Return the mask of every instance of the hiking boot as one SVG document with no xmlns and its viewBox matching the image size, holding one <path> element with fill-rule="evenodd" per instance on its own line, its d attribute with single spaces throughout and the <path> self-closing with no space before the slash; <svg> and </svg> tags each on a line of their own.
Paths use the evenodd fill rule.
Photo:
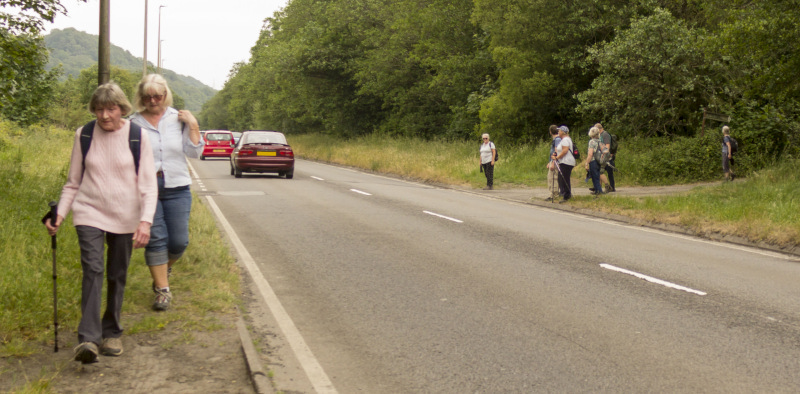
<svg viewBox="0 0 800 394">
<path fill-rule="evenodd" d="M 482 189 L 484 190 L 493 190 L 493 187 L 491 186 L 486 186 L 486 187 Z"/>
<path fill-rule="evenodd" d="M 93 363 L 97 362 L 98 350 L 97 345 L 91 342 L 83 342 L 74 348 L 74 360 L 79 361 L 83 364 Z"/>
<path fill-rule="evenodd" d="M 172 296 L 170 290 L 160 289 L 156 289 L 156 295 L 155 300 L 152 308 L 156 311 L 165 311 L 169 308 Z"/>
<path fill-rule="evenodd" d="M 105 338 L 101 347 L 101 351 L 103 355 L 108 356 L 120 356 L 123 352 L 123 348 L 121 338 Z"/>
</svg>

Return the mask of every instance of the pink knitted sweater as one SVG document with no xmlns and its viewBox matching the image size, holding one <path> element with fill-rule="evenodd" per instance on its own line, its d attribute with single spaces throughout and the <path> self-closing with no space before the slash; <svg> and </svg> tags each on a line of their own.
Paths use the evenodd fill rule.
<svg viewBox="0 0 800 394">
<path fill-rule="evenodd" d="M 118 130 L 109 133 L 95 124 L 91 145 L 85 159 L 85 172 L 83 168 L 83 160 L 80 143 L 81 127 L 76 131 L 67 182 L 63 188 L 58 206 L 58 215 L 66 217 L 71 208 L 73 212 L 73 225 L 85 225 L 95 227 L 108 232 L 119 234 L 133 233 L 141 221 L 152 223 L 157 204 L 158 188 L 151 147 L 146 130 L 141 133 L 139 173 L 137 177 L 132 154 L 129 145 L 130 122 L 124 119 L 124 125 Z"/>
</svg>

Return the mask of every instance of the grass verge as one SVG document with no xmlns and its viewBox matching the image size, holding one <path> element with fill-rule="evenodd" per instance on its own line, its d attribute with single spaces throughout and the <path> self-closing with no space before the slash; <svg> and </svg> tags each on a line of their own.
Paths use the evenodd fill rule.
<svg viewBox="0 0 800 394">
<path fill-rule="evenodd" d="M 0 207 L 0 220 L 7 225 L 0 226 L 0 288 L 3 292 L 0 302 L 0 358 L 23 357 L 39 350 L 44 342 L 52 349 L 54 336 L 52 252 L 50 238 L 40 220 L 47 210 L 48 201 L 57 199 L 66 178 L 73 137 L 72 131 L 40 126 L 21 129 L 10 123 L 0 121 Z M 122 319 L 127 334 L 160 330 L 170 324 L 188 332 L 195 330 L 217 330 L 219 325 L 209 312 L 233 313 L 240 302 L 240 287 L 238 267 L 218 231 L 214 217 L 198 197 L 194 197 L 190 225 L 190 245 L 185 254 L 174 266 L 171 287 L 175 295 L 173 306 L 167 313 L 156 313 L 150 310 L 153 300 L 150 274 L 145 264 L 142 249 L 134 251 L 129 270 Z M 82 275 L 77 237 L 69 216 L 57 235 L 57 267 L 59 347 L 70 348 L 76 341 L 76 330 L 80 315 L 80 291 Z M 191 334 L 185 339 L 191 342 Z"/>
</svg>

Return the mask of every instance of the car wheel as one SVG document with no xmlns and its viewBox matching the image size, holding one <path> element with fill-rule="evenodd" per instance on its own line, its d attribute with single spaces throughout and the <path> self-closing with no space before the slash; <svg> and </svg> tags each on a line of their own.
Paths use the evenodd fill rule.
<svg viewBox="0 0 800 394">
<path fill-rule="evenodd" d="M 201 155 L 200 158 L 201 160 L 205 160 L 205 156 Z"/>
<path fill-rule="evenodd" d="M 235 175 L 235 172 L 233 164 L 231 162 L 230 169 L 230 175 Z"/>
<path fill-rule="evenodd" d="M 234 174 L 235 178 L 241 178 L 242 176 L 242 171 L 238 169 L 234 169 Z"/>
<path fill-rule="evenodd" d="M 286 179 L 293 179 L 293 170 L 288 172 L 285 175 Z"/>
</svg>

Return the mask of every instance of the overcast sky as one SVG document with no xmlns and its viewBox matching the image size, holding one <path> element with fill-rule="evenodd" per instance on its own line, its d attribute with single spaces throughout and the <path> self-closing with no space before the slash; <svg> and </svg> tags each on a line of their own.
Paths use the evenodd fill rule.
<svg viewBox="0 0 800 394">
<path fill-rule="evenodd" d="M 250 50 L 257 40 L 265 19 L 286 6 L 288 0 L 148 0 L 147 61 L 156 65 L 158 54 L 159 6 L 164 5 L 161 9 L 161 55 L 163 67 L 184 75 L 191 76 L 216 89 L 221 89 L 234 63 L 249 61 Z M 110 0 L 110 40 L 112 44 L 127 50 L 137 57 L 142 57 L 144 46 L 144 18 L 145 0 Z M 53 24 L 46 23 L 46 35 L 50 30 L 71 27 L 87 33 L 97 35 L 99 30 L 99 0 L 93 0 L 83 3 L 76 0 L 61 0 L 62 5 L 67 9 L 67 15 L 58 15 Z"/>
</svg>

